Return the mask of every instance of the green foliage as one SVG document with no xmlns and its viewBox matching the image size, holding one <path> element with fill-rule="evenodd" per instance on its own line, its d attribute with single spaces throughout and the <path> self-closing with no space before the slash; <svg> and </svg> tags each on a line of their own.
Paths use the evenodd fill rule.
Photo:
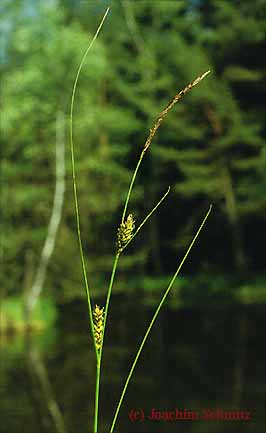
<svg viewBox="0 0 266 433">
<path fill-rule="evenodd" d="M 261 234 L 265 228 L 264 212 L 265 196 L 265 150 L 263 145 L 265 110 L 264 104 L 265 90 L 261 82 L 265 70 L 263 5 L 262 0 L 237 2 L 215 0 L 200 2 L 114 2 L 104 30 L 87 59 L 78 84 L 74 116 L 74 134 L 82 233 L 91 286 L 95 292 L 105 294 L 121 211 L 132 169 L 158 113 L 181 88 L 205 70 L 211 69 L 212 75 L 174 108 L 158 132 L 140 171 L 128 213 L 132 213 L 138 224 L 171 184 L 171 193 L 157 214 L 152 217 L 146 228 L 130 248 L 128 257 L 121 259 L 121 288 L 138 285 L 145 274 L 151 280 L 172 272 L 176 262 L 172 257 L 180 257 L 193 234 L 203 211 L 213 202 L 215 217 L 209 221 L 208 232 L 212 242 L 203 240 L 200 257 L 195 253 L 195 260 L 190 269 L 194 274 L 207 264 L 208 273 L 235 272 L 240 278 L 244 272 L 255 273 L 263 267 Z M 4 32 L 4 50 L 1 54 L 2 96 L 4 103 L 2 114 L 2 219 L 4 265 L 0 280 L 4 293 L 19 294 L 32 283 L 45 237 L 51 211 L 55 180 L 55 120 L 58 109 L 68 116 L 71 90 L 77 65 L 89 42 L 103 11 L 103 6 L 94 2 L 70 2 L 61 0 L 57 6 L 33 4 L 31 13 L 17 3 L 12 6 L 5 2 L 1 21 Z M 67 153 L 67 186 L 63 217 L 56 246 L 46 282 L 50 295 L 61 301 L 84 296 L 75 233 L 69 151 Z"/>
<path fill-rule="evenodd" d="M 1 303 L 1 327 L 2 331 L 15 330 L 18 332 L 23 332 L 25 328 L 25 323 L 24 306 L 23 299 L 19 296 L 7 296 Z M 42 329 L 47 326 L 51 326 L 54 322 L 56 318 L 56 310 L 54 302 L 50 299 L 44 297 L 38 302 L 35 310 L 33 315 L 31 325 L 33 329 Z"/>
</svg>

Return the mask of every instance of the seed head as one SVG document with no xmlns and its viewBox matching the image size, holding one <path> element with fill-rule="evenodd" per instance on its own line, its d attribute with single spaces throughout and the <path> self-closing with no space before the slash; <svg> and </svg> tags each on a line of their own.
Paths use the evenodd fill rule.
<svg viewBox="0 0 266 433">
<path fill-rule="evenodd" d="M 104 308 L 101 308 L 97 305 L 96 304 L 93 311 L 94 327 L 94 334 L 96 345 L 97 350 L 99 351 L 101 348 L 103 335 L 104 315 Z"/>
<path fill-rule="evenodd" d="M 117 243 L 119 251 L 121 251 L 126 244 L 131 240 L 135 227 L 135 222 L 133 218 L 132 214 L 129 214 L 126 221 L 125 221 L 121 223 L 119 229 L 118 227 Z"/>
</svg>

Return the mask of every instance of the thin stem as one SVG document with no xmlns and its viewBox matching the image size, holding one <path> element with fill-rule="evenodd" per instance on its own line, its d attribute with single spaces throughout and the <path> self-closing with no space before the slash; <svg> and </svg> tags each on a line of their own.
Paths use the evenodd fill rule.
<svg viewBox="0 0 266 433">
<path fill-rule="evenodd" d="M 106 326 L 107 318 L 109 307 L 112 289 L 114 281 L 116 271 L 120 255 L 120 254 L 121 253 L 117 252 L 115 257 L 113 266 L 112 271 L 111 277 L 109 285 L 108 290 L 105 307 L 104 321 L 103 326 L 102 340 L 102 344 L 99 353 L 99 357 L 101 363 L 103 345 L 104 341 L 105 331 Z"/>
<path fill-rule="evenodd" d="M 98 423 L 98 409 L 99 405 L 100 385 L 100 376 L 102 357 L 102 353 L 104 342 L 105 331 L 108 312 L 113 284 L 116 271 L 120 254 L 121 253 L 117 253 L 115 257 L 110 280 L 105 307 L 102 336 L 102 341 L 101 346 L 99 352 L 97 349 L 97 363 L 96 374 L 95 397 L 95 401 L 94 424 L 94 433 L 97 433 Z"/>
<path fill-rule="evenodd" d="M 122 251 L 117 252 L 115 257 L 107 295 L 105 307 L 104 321 L 103 325 L 102 342 L 100 350 L 96 353 L 98 357 L 97 364 L 96 385 L 95 404 L 94 432 L 97 432 L 98 414 L 98 407 L 100 388 L 100 372 L 102 356 L 102 352 L 104 343 L 105 331 L 110 301 L 112 290 L 113 285 L 116 272 L 120 255 Z M 170 186 L 167 191 L 164 195 L 152 210 L 146 217 L 140 225 L 133 236 L 131 241 L 141 229 L 142 227 L 148 219 L 158 207 L 166 197 L 170 190 Z M 129 244 L 129 241 L 123 249 Z"/>
<path fill-rule="evenodd" d="M 170 189 L 170 185 L 167 191 L 157 204 L 145 218 L 136 231 L 129 242 L 126 244 L 122 251 L 118 252 L 117 253 L 115 257 L 114 263 L 113 265 L 111 277 L 108 289 L 107 297 L 105 307 L 104 322 L 103 329 L 102 344 L 100 349 L 99 356 L 99 357 L 101 361 L 104 337 L 107 318 L 112 289 L 114 281 L 116 270 L 117 268 L 120 255 L 122 252 L 131 241 L 137 234 L 149 218 L 155 211 L 169 193 Z"/>
<path fill-rule="evenodd" d="M 121 252 L 127 247 L 138 233 L 147 221 L 160 205 L 167 196 L 169 194 L 170 190 L 170 186 L 169 186 L 167 191 L 164 195 L 154 207 L 148 214 L 144 219 L 140 225 L 138 227 L 134 233 L 131 238 L 123 248 Z"/>
<path fill-rule="evenodd" d="M 136 355 L 129 373 L 119 400 L 111 426 L 110 433 L 113 433 L 119 411 L 132 375 L 134 370 L 143 348 L 152 328 L 155 321 L 164 303 L 167 296 L 175 281 L 177 276 L 179 273 L 191 250 L 203 227 L 211 211 L 212 205 L 211 205 L 201 224 L 189 246 L 181 262 L 171 280 L 157 308 L 144 336 Z"/>
<path fill-rule="evenodd" d="M 120 255 L 128 245 L 141 229 L 146 222 L 159 206 L 169 193 L 170 189 L 170 185 L 167 191 L 164 195 L 159 201 L 156 205 L 151 211 L 145 218 L 136 231 L 129 242 L 125 245 L 122 251 L 117 252 L 114 262 L 110 281 L 107 296 L 105 307 L 104 321 L 103 330 L 102 343 L 103 343 L 104 340 L 105 330 L 109 306 L 111 295 L 113 285 L 116 271 L 117 268 Z M 99 356 L 101 362 L 103 344 L 102 344 L 100 350 L 100 352 Z"/>
<path fill-rule="evenodd" d="M 73 134 L 73 114 L 74 104 L 76 89 L 80 73 L 87 56 L 95 41 L 102 27 L 110 8 L 108 7 L 97 29 L 95 34 L 82 59 L 77 72 L 74 83 L 73 88 L 71 100 L 70 117 L 70 139 L 71 155 L 72 171 L 73 183 L 74 197 L 76 217 L 76 221 L 78 237 L 79 247 L 83 273 L 88 304 L 89 320 L 96 358 L 97 363 L 96 368 L 95 402 L 94 427 L 94 433 L 97 433 L 98 427 L 98 418 L 99 396 L 100 374 L 100 366 L 101 368 L 99 353 L 96 346 L 96 341 L 94 333 L 94 329 L 92 309 L 91 301 L 86 269 L 81 236 L 80 227 L 80 221 L 78 201 L 76 178 L 75 161 L 74 153 Z"/>
<path fill-rule="evenodd" d="M 128 205 L 132 190 L 137 174 L 141 163 L 145 153 L 144 149 L 141 154 L 134 172 L 131 180 L 127 195 L 123 211 L 122 218 L 122 223 L 123 223 L 125 218 Z"/>
<path fill-rule="evenodd" d="M 100 382 L 100 378 L 101 364 L 99 356 L 97 360 L 96 371 L 96 378 L 95 393 L 95 397 L 94 416 L 94 433 L 97 433 L 98 429 L 98 417 L 99 399 Z"/>
<path fill-rule="evenodd" d="M 102 353 L 104 342 L 105 331 L 110 301 L 114 280 L 117 268 L 120 255 L 122 251 L 121 251 L 116 254 L 112 270 L 112 272 L 108 289 L 107 297 L 105 307 L 104 322 L 103 326 L 102 341 L 101 347 L 99 352 L 97 352 L 98 359 L 97 360 L 96 380 L 95 395 L 95 406 L 94 427 L 94 433 L 97 433 L 98 417 L 98 411 L 100 388 L 100 371 L 101 367 Z M 131 241 L 141 229 L 142 227 L 148 219 L 158 207 L 166 197 L 170 190 L 170 186 L 167 191 L 164 195 L 152 210 L 146 217 L 140 225 L 133 236 Z M 124 248 L 128 245 L 127 244 Z"/>
<path fill-rule="evenodd" d="M 84 279 L 87 298 L 89 315 L 90 326 L 94 344 L 95 353 L 97 359 L 97 351 L 95 339 L 93 329 L 93 319 L 91 301 L 87 275 L 84 256 L 81 236 L 80 225 L 80 221 L 78 200 L 76 179 L 75 160 L 74 154 L 73 133 L 73 114 L 74 104 L 76 89 L 80 73 L 87 56 L 95 41 L 101 29 L 107 15 L 109 11 L 109 7 L 108 7 L 100 23 L 92 40 L 90 44 L 86 50 L 84 55 L 79 66 L 75 79 L 72 92 L 70 112 L 70 138 L 71 156 L 72 170 L 73 186 L 75 207 L 76 219 L 77 232 L 82 268 Z"/>
</svg>

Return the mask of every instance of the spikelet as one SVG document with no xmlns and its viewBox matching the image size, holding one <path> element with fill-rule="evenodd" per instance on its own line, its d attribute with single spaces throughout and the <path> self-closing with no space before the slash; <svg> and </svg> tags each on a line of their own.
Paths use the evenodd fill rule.
<svg viewBox="0 0 266 433">
<path fill-rule="evenodd" d="M 117 242 L 118 250 L 121 251 L 125 245 L 129 242 L 133 235 L 133 232 L 135 228 L 135 222 L 132 215 L 133 214 L 129 214 L 126 221 L 121 223 L 119 229 L 118 227 Z"/>
<path fill-rule="evenodd" d="M 169 103 L 166 107 L 159 115 L 154 125 L 150 130 L 149 136 L 147 138 L 144 147 L 143 152 L 144 154 L 149 147 L 155 135 L 163 120 L 174 105 L 181 100 L 184 95 L 188 92 L 201 81 L 210 73 L 210 70 L 209 70 L 203 74 L 190 83 L 182 90 L 174 96 L 174 97 Z"/>
<path fill-rule="evenodd" d="M 98 351 L 101 349 L 103 333 L 104 317 L 104 308 L 101 308 L 97 305 L 96 304 L 93 310 L 94 330 L 94 334 L 96 345 L 96 347 Z"/>
</svg>

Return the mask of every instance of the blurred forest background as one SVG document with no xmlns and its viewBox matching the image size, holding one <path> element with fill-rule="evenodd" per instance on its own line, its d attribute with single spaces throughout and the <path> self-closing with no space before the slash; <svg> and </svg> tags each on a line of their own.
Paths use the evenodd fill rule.
<svg viewBox="0 0 266 433">
<path fill-rule="evenodd" d="M 111 11 L 100 35 L 87 59 L 79 81 L 74 112 L 74 136 L 82 233 L 89 277 L 95 298 L 105 295 L 115 248 L 116 234 L 129 181 L 146 138 L 157 116 L 175 94 L 196 77 L 210 68 L 211 74 L 171 111 L 155 138 L 145 158 L 135 186 L 129 209 L 138 224 L 171 184 L 171 193 L 122 258 L 114 293 L 138 293 L 140 299 L 157 300 L 178 264 L 209 205 L 213 203 L 213 211 L 170 297 L 172 305 L 233 302 L 256 303 L 264 300 L 265 260 L 263 250 L 265 238 L 265 79 L 265 1 L 249 0 L 133 1 L 12 0 L 1 3 L 1 97 L 2 101 L 1 166 L 1 272 L 0 281 L 2 302 L 13 296 L 25 297 L 32 285 L 45 239 L 52 210 L 55 185 L 56 118 L 60 115 L 66 149 L 66 187 L 62 216 L 54 250 L 45 280 L 44 293 L 56 305 L 85 297 L 78 248 L 74 210 L 69 141 L 69 116 L 71 92 L 78 65 L 107 6 L 111 4 Z"/>
<path fill-rule="evenodd" d="M 170 194 L 120 259 L 105 347 L 100 414 L 100 431 L 108 431 L 118 397 L 141 338 L 162 295 L 211 203 L 212 212 L 171 292 L 152 332 L 122 408 L 116 432 L 135 433 L 140 429 L 128 420 L 131 407 L 185 407 L 198 410 L 209 407 L 251 409 L 252 422 L 238 424 L 238 433 L 265 432 L 265 353 L 263 344 L 265 324 L 265 179 L 266 57 L 264 0 L 131 0 L 2 0 L 0 5 L 1 131 L 1 217 L 0 284 L 1 358 L 0 397 L 2 410 L 0 433 L 49 433 L 84 432 L 92 421 L 95 359 L 88 333 L 87 307 L 79 254 L 74 206 L 69 135 L 69 117 L 72 87 L 78 66 L 107 7 L 112 6 L 100 34 L 83 67 L 78 85 L 74 110 L 74 139 L 82 235 L 89 281 L 94 302 L 104 305 L 116 245 L 116 236 L 130 179 L 150 129 L 159 113 L 183 87 L 210 68 L 211 73 L 173 108 L 164 121 L 144 159 L 135 184 L 128 212 L 133 214 L 138 225 L 171 185 Z M 142 424 L 140 428 L 147 433 L 184 433 L 184 423 Z M 231 423 L 193 423 L 194 432 L 229 433 L 236 429 Z M 29 310 L 30 301 L 34 316 L 30 316 L 32 333 L 25 333 Z M 192 425 L 186 424 L 187 431 L 192 431 Z"/>
</svg>

